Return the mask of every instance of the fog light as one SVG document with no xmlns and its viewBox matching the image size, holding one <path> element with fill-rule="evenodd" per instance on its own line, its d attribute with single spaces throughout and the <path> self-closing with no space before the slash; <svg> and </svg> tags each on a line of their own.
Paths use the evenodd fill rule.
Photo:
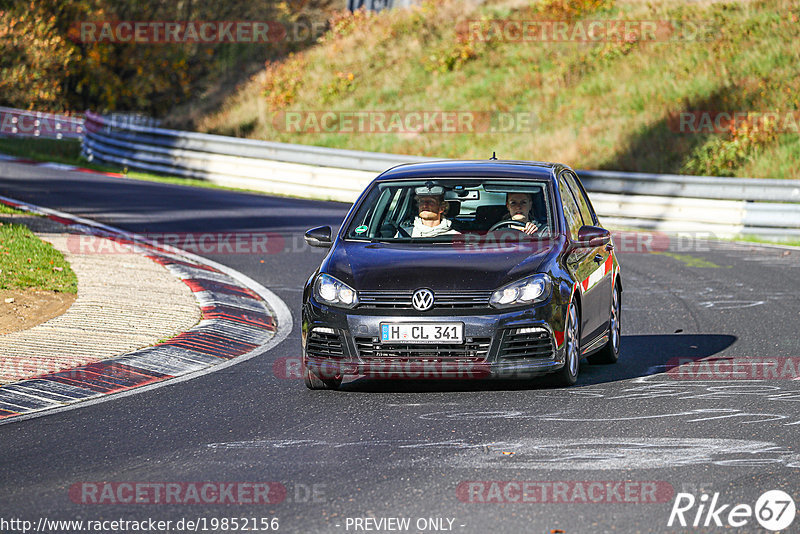
<svg viewBox="0 0 800 534">
<path fill-rule="evenodd" d="M 539 327 L 526 327 L 522 328 L 515 329 L 515 334 L 519 335 L 530 334 L 542 334 L 547 332 L 546 329 Z"/>
<path fill-rule="evenodd" d="M 333 329 L 325 327 L 317 327 L 313 329 L 313 332 L 318 333 L 335 335 L 333 334 L 337 333 Z"/>
</svg>

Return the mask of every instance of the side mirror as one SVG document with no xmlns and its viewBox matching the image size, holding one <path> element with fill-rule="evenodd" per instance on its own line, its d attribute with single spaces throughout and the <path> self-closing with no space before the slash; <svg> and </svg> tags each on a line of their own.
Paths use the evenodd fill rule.
<svg viewBox="0 0 800 534">
<path fill-rule="evenodd" d="M 331 226 L 322 226 L 320 227 L 312 228 L 305 232 L 304 239 L 309 246 L 316 247 L 328 248 L 332 245 L 331 234 Z"/>
<path fill-rule="evenodd" d="M 575 244 L 579 247 L 588 248 L 600 247 L 609 243 L 611 239 L 611 233 L 606 229 L 600 227 L 584 225 L 579 230 L 576 242 Z"/>
</svg>

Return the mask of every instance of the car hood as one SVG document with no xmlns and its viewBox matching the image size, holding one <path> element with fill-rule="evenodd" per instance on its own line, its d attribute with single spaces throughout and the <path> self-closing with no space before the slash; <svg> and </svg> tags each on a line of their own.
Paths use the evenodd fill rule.
<svg viewBox="0 0 800 534">
<path fill-rule="evenodd" d="M 358 290 L 412 290 L 424 287 L 439 290 L 492 290 L 527 275 L 539 272 L 548 257 L 557 249 L 555 240 L 545 240 L 528 244 L 502 247 L 468 247 L 446 244 L 376 243 L 340 241 L 332 252 L 323 270 Z"/>
</svg>

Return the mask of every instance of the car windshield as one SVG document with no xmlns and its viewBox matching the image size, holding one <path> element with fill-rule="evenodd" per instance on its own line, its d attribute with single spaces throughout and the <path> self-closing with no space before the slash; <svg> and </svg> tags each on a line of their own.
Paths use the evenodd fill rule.
<svg viewBox="0 0 800 534">
<path fill-rule="evenodd" d="M 345 238 L 354 240 L 396 242 L 425 242 L 442 243 L 453 242 L 459 234 L 484 235 L 496 232 L 512 233 L 525 240 L 548 238 L 554 230 L 553 216 L 548 182 L 484 178 L 446 179 L 431 178 L 411 181 L 378 182 L 359 205 L 346 230 Z"/>
</svg>

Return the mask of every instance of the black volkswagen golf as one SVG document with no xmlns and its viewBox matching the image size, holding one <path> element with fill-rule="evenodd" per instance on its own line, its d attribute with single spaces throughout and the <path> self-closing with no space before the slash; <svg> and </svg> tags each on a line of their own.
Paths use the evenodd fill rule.
<svg viewBox="0 0 800 534">
<path fill-rule="evenodd" d="M 593 363 L 616 363 L 620 348 L 621 277 L 611 234 L 601 226 L 575 171 L 557 163 L 488 160 L 484 161 L 447 161 L 401 165 L 380 174 L 356 200 L 335 237 L 329 226 L 310 229 L 304 236 L 309 245 L 331 249 L 304 287 L 302 317 L 302 365 L 306 385 L 312 389 L 338 388 L 346 375 L 417 379 L 434 378 L 525 378 L 550 373 L 560 386 L 574 385 L 583 356 Z"/>
</svg>

